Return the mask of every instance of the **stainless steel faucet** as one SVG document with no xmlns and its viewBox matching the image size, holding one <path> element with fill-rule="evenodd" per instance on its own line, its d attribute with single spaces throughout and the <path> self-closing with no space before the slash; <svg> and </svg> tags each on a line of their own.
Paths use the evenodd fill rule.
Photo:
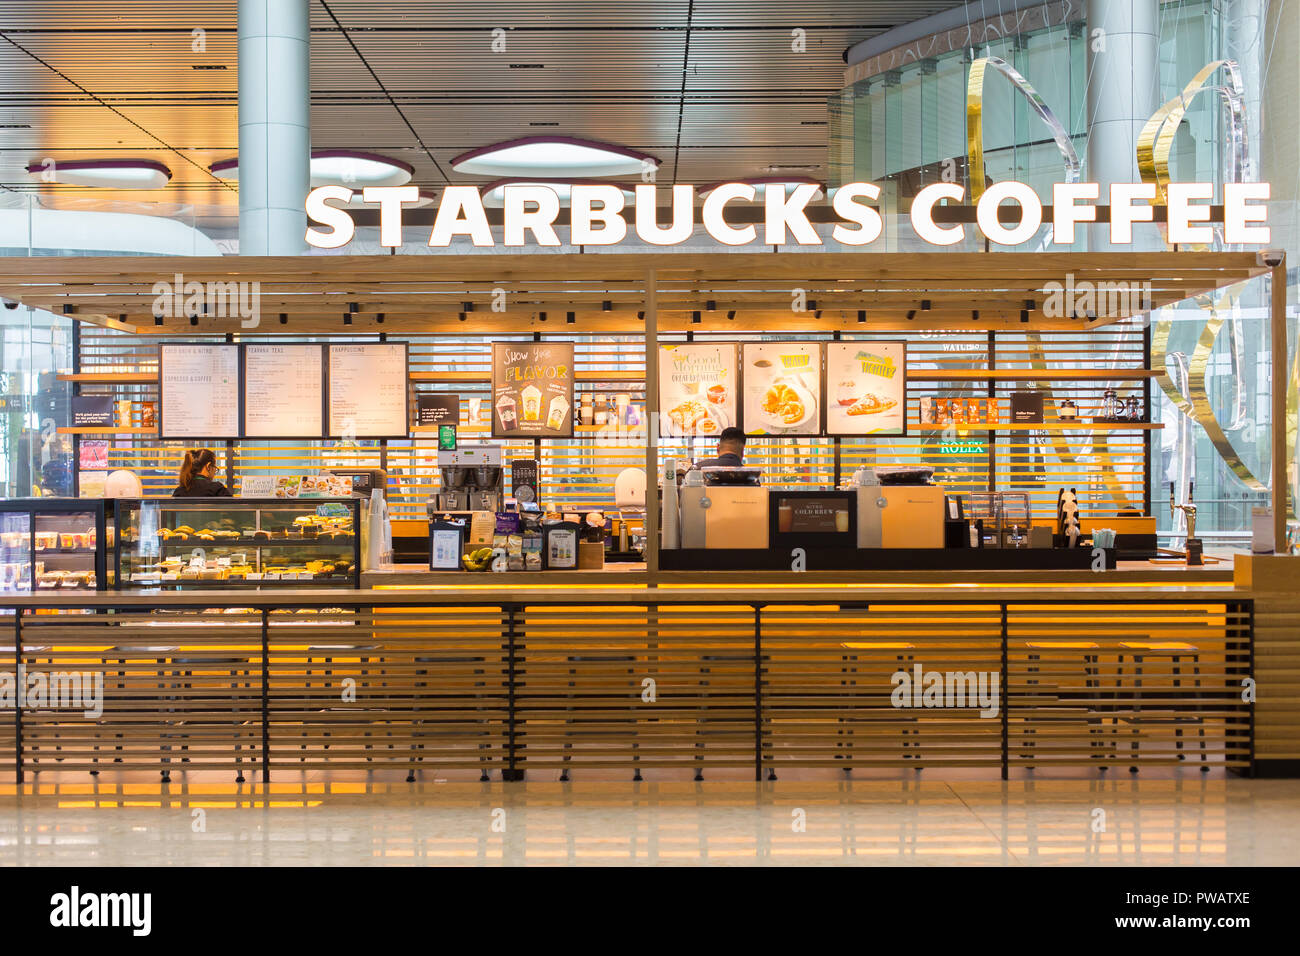
<svg viewBox="0 0 1300 956">
<path fill-rule="evenodd" d="M 1192 500 L 1193 496 L 1194 482 L 1189 482 L 1187 502 L 1181 505 L 1175 503 L 1175 483 L 1170 482 L 1170 508 L 1171 520 L 1175 517 L 1178 510 L 1183 510 L 1187 525 L 1187 539 L 1195 538 L 1197 509 Z"/>
</svg>

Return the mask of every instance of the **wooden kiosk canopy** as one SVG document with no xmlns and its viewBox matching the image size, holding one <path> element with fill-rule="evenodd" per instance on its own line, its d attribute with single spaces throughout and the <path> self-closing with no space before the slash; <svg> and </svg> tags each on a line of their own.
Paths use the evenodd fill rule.
<svg viewBox="0 0 1300 956">
<path fill-rule="evenodd" d="M 1171 251 L 1100 253 L 625 253 L 250 257 L 44 257 L 0 259 L 0 298 L 127 333 L 155 334 L 417 334 L 622 333 L 646 336 L 646 408 L 658 407 L 658 337 L 661 332 L 779 332 L 995 330 L 1067 331 L 1099 327 L 1266 274 L 1272 274 L 1271 341 L 1275 363 L 1287 355 L 1284 253 Z M 1286 509 L 1286 374 L 1272 375 L 1272 492 L 1276 540 L 1284 540 Z M 1107 308 L 1073 314 L 1052 305 L 1051 291 L 1067 284 L 1109 291 L 1141 289 L 1142 297 L 1115 294 Z M 257 302 L 257 326 L 243 324 L 239 296 Z M 657 428 L 648 429 L 647 474 L 657 468 Z M 657 509 L 647 508 L 647 536 L 655 540 Z"/>
</svg>

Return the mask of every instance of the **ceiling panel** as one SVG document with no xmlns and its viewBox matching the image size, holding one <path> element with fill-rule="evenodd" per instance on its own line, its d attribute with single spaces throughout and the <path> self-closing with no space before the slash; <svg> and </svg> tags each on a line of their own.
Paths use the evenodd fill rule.
<svg viewBox="0 0 1300 956">
<path fill-rule="evenodd" d="M 826 95 L 840 88 L 846 47 L 894 26 L 958 4 L 936 0 L 659 0 L 652 4 L 607 0 L 561 3 L 550 0 L 311 0 L 312 138 L 314 147 L 365 147 L 413 164 L 415 183 L 431 186 L 484 179 L 451 172 L 450 158 L 475 147 L 519 137 L 552 133 L 614 142 L 658 156 L 663 163 L 658 180 L 696 182 L 764 175 L 774 162 L 813 166 L 808 175 L 824 176 L 826 159 Z M 236 0 L 0 0 L 0 189 L 62 197 L 140 198 L 140 194 L 31 183 L 24 166 L 45 159 L 139 156 L 161 160 L 175 173 L 168 189 L 147 194 L 161 201 L 231 205 L 237 194 L 206 174 L 208 164 L 237 152 Z M 790 48 L 795 28 L 805 31 L 803 53 Z M 194 51 L 195 29 L 202 29 L 202 50 Z"/>
</svg>

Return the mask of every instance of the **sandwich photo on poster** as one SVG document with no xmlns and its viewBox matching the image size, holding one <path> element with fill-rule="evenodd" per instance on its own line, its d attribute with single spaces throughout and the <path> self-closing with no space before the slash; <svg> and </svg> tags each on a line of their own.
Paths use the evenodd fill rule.
<svg viewBox="0 0 1300 956">
<path fill-rule="evenodd" d="M 901 436 L 906 434 L 906 344 L 900 341 L 827 342 L 827 353 L 824 398 L 826 409 L 826 434 L 842 436 Z"/>
<path fill-rule="evenodd" d="M 727 427 L 738 424 L 738 346 L 733 343 L 687 343 L 660 346 L 659 363 L 660 397 L 660 437 L 716 437 Z"/>
<path fill-rule="evenodd" d="M 493 410 L 492 438 L 535 437 L 573 437 L 573 377 L 574 347 L 571 342 L 498 342 L 493 344 L 492 381 Z"/>
<path fill-rule="evenodd" d="M 743 345 L 744 399 L 744 428 L 747 435 L 821 435 L 820 397 L 822 390 L 822 351 L 820 342 L 756 342 Z"/>
</svg>

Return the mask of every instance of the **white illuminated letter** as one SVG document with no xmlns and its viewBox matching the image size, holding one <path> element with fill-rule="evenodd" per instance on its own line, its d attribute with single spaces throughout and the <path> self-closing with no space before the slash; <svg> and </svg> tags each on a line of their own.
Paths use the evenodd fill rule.
<svg viewBox="0 0 1300 956">
<path fill-rule="evenodd" d="M 936 245 L 950 245 L 964 240 L 964 226 L 959 225 L 944 227 L 937 226 L 932 219 L 932 207 L 940 199 L 944 198 L 959 201 L 964 197 L 964 187 L 958 184 L 941 182 L 929 185 L 921 189 L 913 200 L 910 215 L 914 230 L 923 240 Z"/>
<path fill-rule="evenodd" d="M 1270 183 L 1230 183 L 1224 185 L 1225 226 L 1224 237 L 1226 244 L 1257 243 L 1266 244 L 1271 242 L 1271 229 L 1267 226 L 1249 227 L 1246 222 L 1267 222 L 1267 206 L 1247 206 L 1248 201 L 1268 201 L 1271 196 Z"/>
<path fill-rule="evenodd" d="M 787 198 L 783 183 L 765 185 L 765 244 L 780 245 L 785 243 L 787 225 L 793 233 L 798 244 L 807 245 L 821 245 L 821 240 L 804 213 L 804 208 L 820 188 L 817 184 L 799 183 Z"/>
<path fill-rule="evenodd" d="M 1209 205 L 1193 205 L 1191 200 L 1212 201 L 1214 184 L 1208 183 L 1171 183 L 1167 185 L 1168 208 L 1167 241 L 1174 244 L 1207 244 L 1213 241 L 1213 229 L 1209 226 L 1192 226 L 1191 222 L 1208 222 L 1211 211 Z"/>
<path fill-rule="evenodd" d="M 620 243 L 626 235 L 626 223 L 621 215 L 625 202 L 622 191 L 617 186 L 599 184 L 595 185 L 572 185 L 570 193 L 571 221 L 571 243 L 577 245 L 610 245 Z M 592 229 L 593 221 L 603 224 L 600 229 Z M 599 209 L 593 209 L 593 203 L 599 203 Z"/>
<path fill-rule="evenodd" d="M 367 203 L 378 203 L 380 207 L 380 244 L 389 247 L 399 247 L 402 243 L 402 203 L 414 203 L 419 201 L 419 188 L 413 185 L 395 187 L 384 187 L 368 186 L 363 188 L 362 195 L 363 201 Z"/>
<path fill-rule="evenodd" d="M 756 190 L 752 185 L 737 183 L 726 183 L 718 186 L 711 191 L 705 199 L 702 212 L 703 223 L 707 232 L 716 240 L 726 245 L 741 245 L 753 242 L 757 234 L 755 226 L 751 224 L 739 229 L 734 228 L 727 224 L 723 215 L 725 204 L 734 199 L 744 199 L 751 201 L 755 198 Z"/>
<path fill-rule="evenodd" d="M 1088 200 L 1095 201 L 1099 199 L 1100 188 L 1098 183 L 1058 183 L 1053 185 L 1053 244 L 1072 244 L 1075 240 L 1075 225 L 1079 222 L 1096 222 L 1096 209 L 1094 205 L 1076 206 L 1076 200 Z"/>
<path fill-rule="evenodd" d="M 1132 226 L 1134 222 L 1153 222 L 1153 209 L 1150 205 L 1134 206 L 1132 201 L 1143 198 L 1149 202 L 1155 199 L 1157 189 L 1153 183 L 1115 183 L 1110 186 L 1109 196 L 1110 214 L 1110 241 L 1115 244 L 1131 244 L 1133 235 Z"/>
<path fill-rule="evenodd" d="M 657 187 L 652 184 L 640 184 L 635 186 L 635 224 L 637 234 L 642 241 L 654 245 L 674 245 L 690 239 L 694 229 L 694 187 L 690 185 L 672 185 L 671 226 L 667 229 L 661 229 L 657 222 Z"/>
<path fill-rule="evenodd" d="M 494 242 L 478 188 L 473 186 L 448 186 L 444 188 L 428 243 L 432 247 L 447 247 L 455 235 L 469 235 L 475 246 L 492 247 Z"/>
<path fill-rule="evenodd" d="M 838 223 L 832 230 L 832 238 L 837 242 L 847 245 L 865 245 L 875 240 L 882 233 L 883 223 L 879 212 L 875 207 L 854 201 L 860 198 L 878 200 L 881 188 L 872 183 L 849 183 L 837 190 L 833 199 L 833 209 L 840 218 L 857 225 L 855 229 Z"/>
<path fill-rule="evenodd" d="M 353 237 L 355 228 L 352 218 L 346 210 L 330 205 L 326 200 L 333 200 L 346 203 L 352 199 L 353 191 L 347 187 L 336 185 L 316 187 L 308 193 L 305 204 L 305 211 L 310 220 L 329 227 L 330 231 L 326 232 L 309 227 L 306 232 L 306 241 L 314 247 L 327 249 L 340 247 L 348 243 Z"/>
<path fill-rule="evenodd" d="M 1028 185 L 1014 181 L 1003 181 L 988 187 L 977 203 L 977 223 L 987 239 L 999 245 L 1014 246 L 1029 240 L 1038 230 L 1042 221 L 1042 205 L 1035 191 Z M 1021 205 L 1021 222 L 1013 228 L 1004 227 L 998 220 L 998 206 L 1003 199 L 1010 199 Z"/>
<path fill-rule="evenodd" d="M 504 200 L 504 246 L 521 246 L 525 244 L 524 234 L 527 229 L 532 231 L 539 246 L 557 246 L 561 243 L 553 228 L 553 223 L 559 212 L 560 206 L 558 194 L 547 185 L 508 185 L 503 188 Z M 536 203 L 537 208 L 531 211 L 525 207 L 528 202 Z"/>
</svg>

